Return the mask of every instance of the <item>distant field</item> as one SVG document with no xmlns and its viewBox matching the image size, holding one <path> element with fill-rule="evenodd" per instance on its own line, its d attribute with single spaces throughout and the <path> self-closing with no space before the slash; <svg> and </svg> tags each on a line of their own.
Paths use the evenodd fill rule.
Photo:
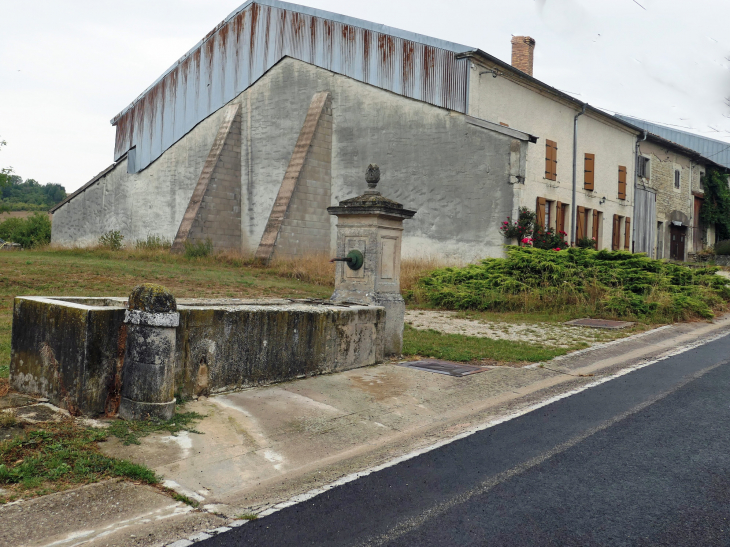
<svg viewBox="0 0 730 547">
<path fill-rule="evenodd" d="M 25 218 L 31 216 L 38 211 L 11 211 L 9 212 L 0 213 L 0 222 L 1 222 L 10 218 Z M 52 218 L 52 214 L 48 213 L 49 218 Z"/>
</svg>

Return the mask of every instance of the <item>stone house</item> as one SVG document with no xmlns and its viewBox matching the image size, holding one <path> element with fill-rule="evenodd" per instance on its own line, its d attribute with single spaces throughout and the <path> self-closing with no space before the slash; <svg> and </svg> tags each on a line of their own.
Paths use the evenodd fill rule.
<svg viewBox="0 0 730 547">
<path fill-rule="evenodd" d="M 504 254 L 499 224 L 523 205 L 537 210 L 539 223 L 568 232 L 572 238 L 595 237 L 599 248 L 631 248 L 631 219 L 635 199 L 632 180 L 638 129 L 531 77 L 534 39 L 515 37 L 512 66 L 478 49 L 276 0 L 249 0 L 220 24 L 111 121 L 116 127 L 114 163 L 54 208 L 52 242 L 64 245 L 91 245 L 106 231 L 119 230 L 129 242 L 155 235 L 174 241 L 174 248 L 210 238 L 216 250 L 232 249 L 266 258 L 335 250 L 334 221 L 325 208 L 362 192 L 367 164 L 381 165 L 381 193 L 419 212 L 405 227 L 403 256 L 430 255 L 470 260 Z M 576 135 L 576 191 L 573 197 L 573 140 Z"/>
<path fill-rule="evenodd" d="M 654 134 L 647 132 L 645 140 L 640 140 L 638 144 L 639 155 L 636 180 L 637 195 L 643 195 L 637 202 L 634 252 L 645 252 L 652 257 L 685 260 L 691 255 L 700 251 L 706 246 L 715 244 L 715 225 L 705 226 L 700 220 L 700 212 L 704 198 L 702 178 L 709 167 L 724 169 L 722 166 L 690 149 Z"/>
</svg>

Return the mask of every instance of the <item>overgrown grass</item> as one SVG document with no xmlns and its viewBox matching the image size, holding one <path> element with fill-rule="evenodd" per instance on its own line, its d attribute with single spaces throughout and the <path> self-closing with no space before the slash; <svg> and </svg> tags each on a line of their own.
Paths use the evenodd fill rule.
<svg viewBox="0 0 730 547">
<path fill-rule="evenodd" d="M 246 513 L 236 516 L 236 519 L 243 520 L 256 520 L 259 518 L 257 514 L 253 513 Z"/>
<path fill-rule="evenodd" d="M 500 362 L 535 362 L 548 360 L 575 350 L 587 347 L 585 343 L 576 344 L 566 348 L 549 348 L 541 345 L 509 340 L 496 340 L 488 338 L 466 336 L 455 334 L 444 334 L 434 330 L 422 330 L 406 325 L 404 331 L 403 354 L 409 356 L 415 355 L 460 362 L 465 362 L 485 360 L 492 360 Z"/>
<path fill-rule="evenodd" d="M 170 492 L 171 497 L 177 501 L 179 501 L 196 508 L 199 507 L 199 502 L 192 499 L 182 494 L 180 494 L 174 491 Z"/>
<path fill-rule="evenodd" d="M 63 490 L 71 487 L 115 477 L 120 477 L 148 484 L 157 484 L 159 480 L 153 471 L 144 466 L 106 456 L 100 452 L 97 443 L 107 438 L 108 432 L 79 426 L 70 421 L 59 423 L 49 423 L 37 428 L 28 430 L 15 439 L 0 443 L 0 486 L 8 493 L 0 494 L 0 504 L 19 498 L 27 498 Z"/>
<path fill-rule="evenodd" d="M 596 251 L 576 248 L 558 252 L 522 247 L 508 247 L 508 258 L 487 260 L 460 268 L 440 268 L 418 281 L 420 301 L 439 308 L 456 310 L 513 311 L 525 313 L 569 313 L 572 317 L 585 316 L 634 320 L 653 323 L 660 323 L 713 317 L 714 313 L 725 311 L 730 299 L 730 280 L 714 274 L 719 268 L 700 268 L 650 259 L 643 255 L 624 252 Z"/>
<path fill-rule="evenodd" d="M 109 434 L 118 438 L 122 441 L 124 445 L 136 444 L 140 444 L 139 439 L 155 432 L 166 431 L 174 435 L 183 431 L 187 431 L 200 434 L 200 432 L 194 429 L 193 424 L 197 421 L 206 417 L 196 412 L 179 412 L 174 415 L 172 419 L 166 421 L 157 419 L 151 419 L 135 421 L 119 420 L 113 421 L 107 430 Z"/>
</svg>

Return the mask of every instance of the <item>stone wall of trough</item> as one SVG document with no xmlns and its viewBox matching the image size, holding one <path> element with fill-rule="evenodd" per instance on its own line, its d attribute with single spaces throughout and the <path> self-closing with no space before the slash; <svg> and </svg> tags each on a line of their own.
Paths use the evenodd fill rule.
<svg viewBox="0 0 730 547">
<path fill-rule="evenodd" d="M 357 368 L 383 362 L 384 308 L 372 306 L 325 306 L 298 304 L 287 301 L 241 303 L 237 300 L 197 302 L 190 306 L 179 300 L 180 325 L 177 330 L 175 366 L 175 390 L 177 394 L 188 397 Z M 21 392 L 41 394 L 57 405 L 73 413 L 93 416 L 116 414 L 123 375 L 126 335 L 124 299 L 19 297 L 15 299 L 11 344 L 10 382 L 13 388 Z"/>
</svg>

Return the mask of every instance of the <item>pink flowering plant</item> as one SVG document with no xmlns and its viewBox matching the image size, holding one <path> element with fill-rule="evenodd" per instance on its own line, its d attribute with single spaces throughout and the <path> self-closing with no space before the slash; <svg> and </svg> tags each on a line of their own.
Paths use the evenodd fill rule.
<svg viewBox="0 0 730 547">
<path fill-rule="evenodd" d="M 535 225 L 536 213 L 525 207 L 520 207 L 517 221 L 508 217 L 507 221 L 503 221 L 500 227 L 500 231 L 506 239 L 517 239 L 519 246 L 531 246 L 536 248 L 559 251 L 568 247 L 565 237 L 567 234 L 563 231 L 556 232 L 553 228 L 546 228 Z"/>
</svg>

